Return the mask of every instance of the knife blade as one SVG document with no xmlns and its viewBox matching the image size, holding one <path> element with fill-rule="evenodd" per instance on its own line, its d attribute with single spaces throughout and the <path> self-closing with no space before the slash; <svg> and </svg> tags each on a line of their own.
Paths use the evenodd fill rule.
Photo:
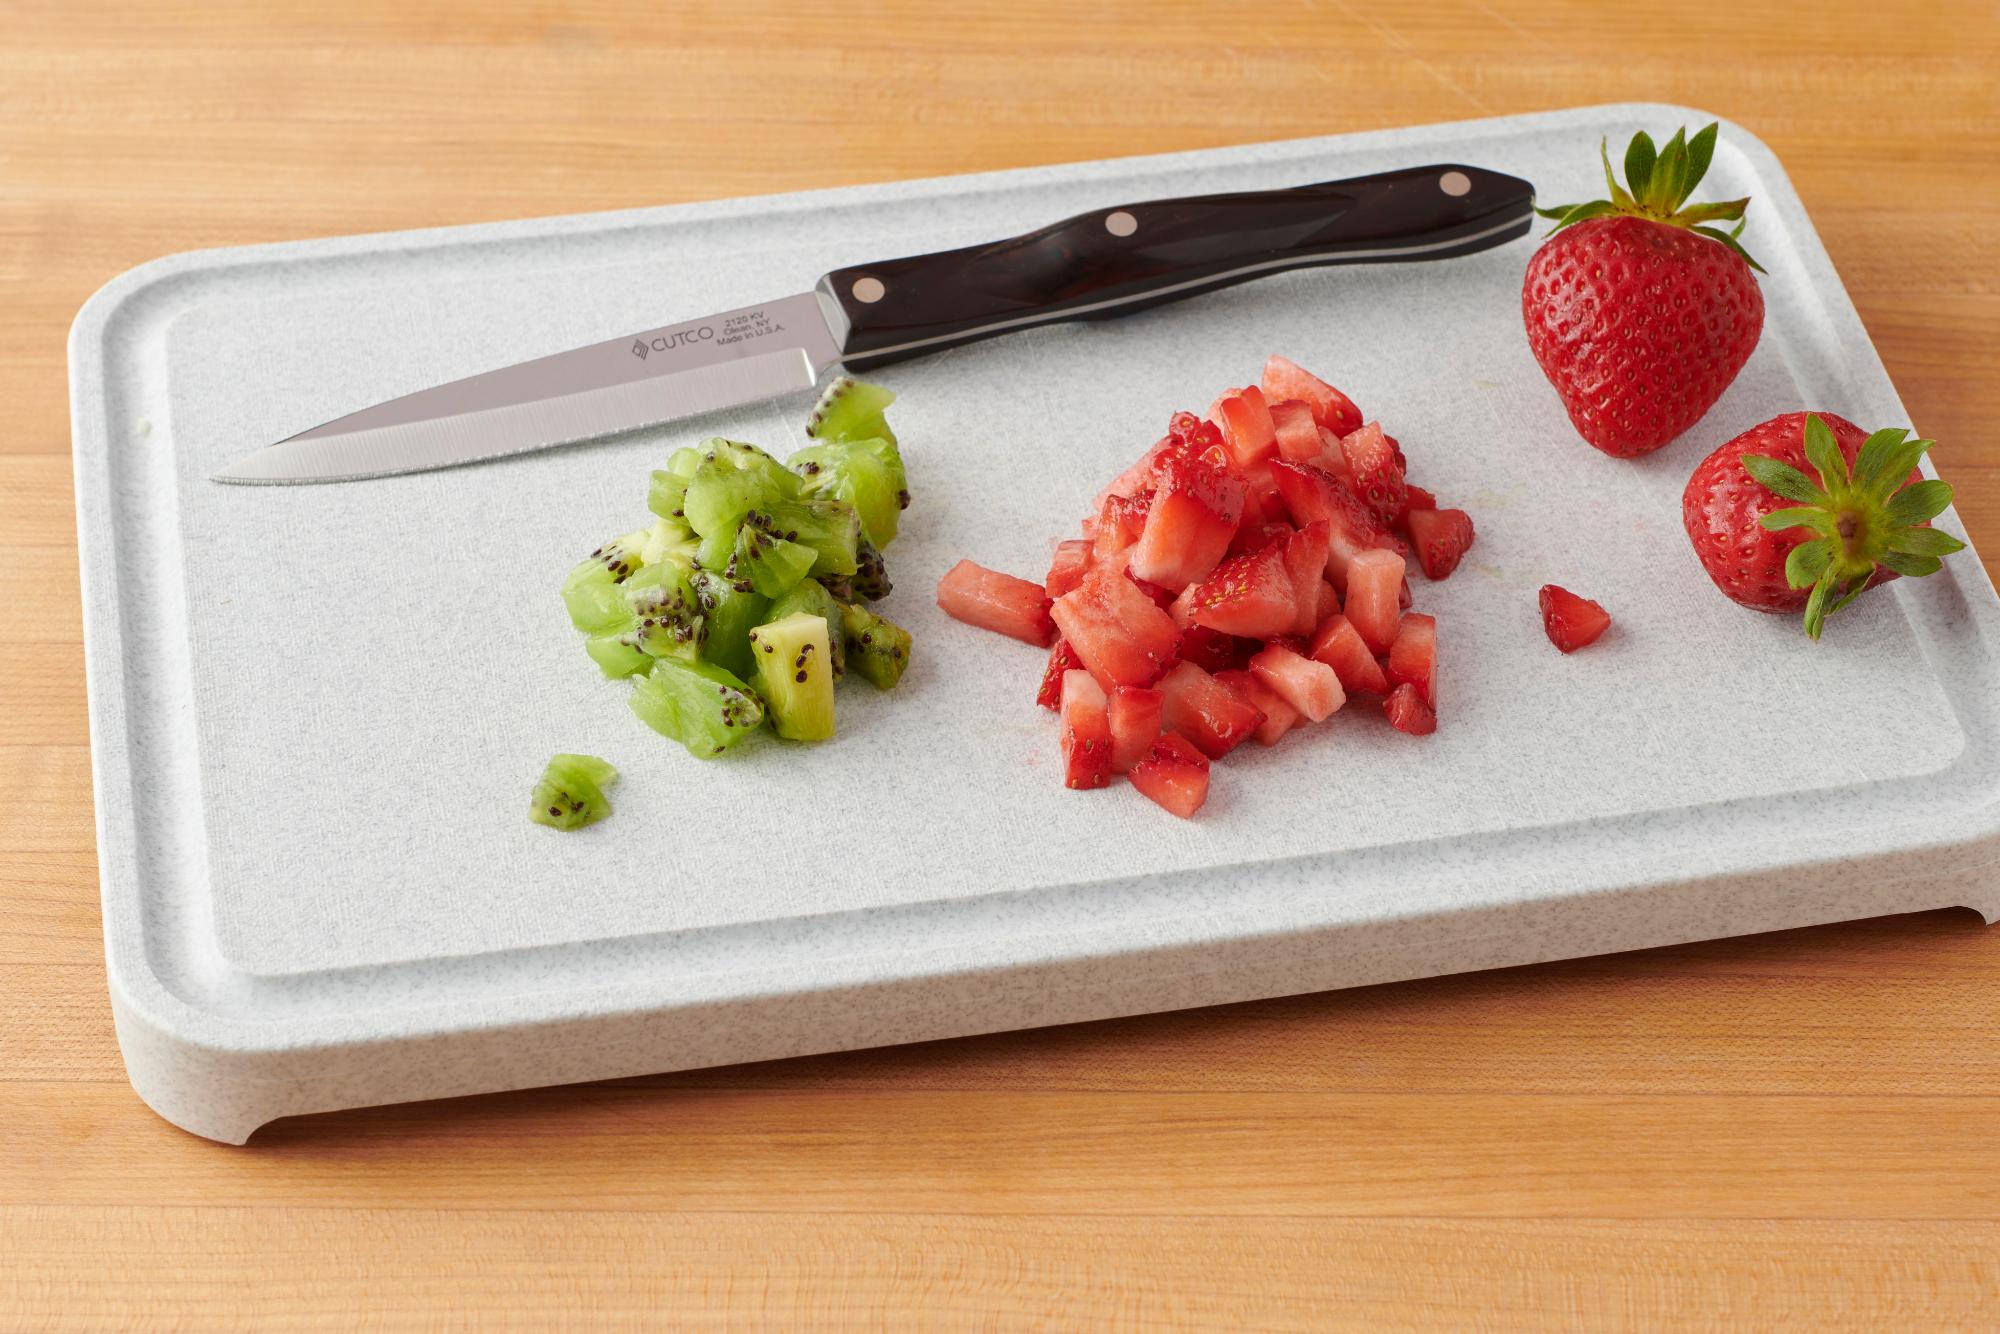
<svg viewBox="0 0 2000 1334">
<path fill-rule="evenodd" d="M 259 449 L 213 475 L 214 482 L 270 484 L 355 480 L 443 468 L 588 440 L 813 388 L 836 365 L 852 373 L 1042 324 L 1116 317 L 1283 271 L 1331 265 L 1441 259 L 1488 249 L 1525 234 L 1532 225 L 1534 192 L 1530 183 L 1495 171 L 1456 164 L 1439 164 L 1304 186 L 1143 202 L 1092 211 L 1024 235 L 975 246 L 833 270 L 809 292 L 623 336 L 474 375 L 381 402 Z"/>
</svg>

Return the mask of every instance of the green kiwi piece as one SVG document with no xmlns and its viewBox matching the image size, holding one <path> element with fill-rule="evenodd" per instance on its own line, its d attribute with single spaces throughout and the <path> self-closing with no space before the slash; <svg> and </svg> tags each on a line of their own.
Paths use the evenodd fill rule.
<svg viewBox="0 0 2000 1334">
<path fill-rule="evenodd" d="M 775 503 L 784 498 L 761 474 L 706 460 L 689 482 L 682 503 L 686 520 L 693 531 L 705 538 L 735 527 L 750 510 Z"/>
<path fill-rule="evenodd" d="M 699 549 L 700 540 L 684 522 L 678 519 L 665 518 L 658 520 L 648 531 L 640 553 L 646 567 L 662 563 L 671 563 L 686 567 L 691 565 Z"/>
<path fill-rule="evenodd" d="M 726 464 L 759 477 L 766 482 L 774 493 L 783 499 L 796 499 L 801 494 L 799 480 L 768 452 L 753 444 L 714 437 L 703 442 L 700 448 L 703 462 Z"/>
<path fill-rule="evenodd" d="M 805 741 L 830 739 L 835 730 L 835 711 L 829 627 L 824 617 L 800 612 L 758 627 L 749 634 L 757 666 L 757 681 L 776 731 L 783 738 Z"/>
<path fill-rule="evenodd" d="M 893 590 L 888 576 L 885 562 L 880 551 L 864 540 L 857 549 L 857 567 L 850 579 L 850 586 L 856 597 L 872 601 L 883 599 Z"/>
<path fill-rule="evenodd" d="M 748 639 L 749 630 L 769 619 L 770 601 L 746 579 L 727 577 L 717 570 L 701 569 L 689 576 L 703 616 L 706 634 L 701 657 L 746 680 L 755 670 Z"/>
<path fill-rule="evenodd" d="M 908 665 L 913 641 L 908 631 L 862 607 L 846 606 L 842 608 L 841 632 L 845 643 L 845 660 L 856 674 L 880 689 L 887 690 L 896 686 Z"/>
<path fill-rule="evenodd" d="M 746 521 L 739 531 L 733 555 L 724 569 L 724 575 L 740 580 L 747 579 L 756 591 L 768 597 L 775 597 L 789 590 L 806 577 L 816 563 L 817 555 L 813 548 L 774 535 Z"/>
<path fill-rule="evenodd" d="M 682 501 L 689 482 L 702 460 L 702 455 L 696 450 L 683 448 L 676 451 L 670 458 L 666 469 L 653 471 L 649 485 L 648 506 L 659 518 L 684 520 Z"/>
<path fill-rule="evenodd" d="M 590 636 L 585 643 L 586 651 L 607 678 L 616 679 L 645 674 L 651 670 L 656 658 L 634 646 L 629 629 Z"/>
<path fill-rule="evenodd" d="M 643 551 L 649 536 L 648 530 L 641 530 L 605 543 L 569 571 L 561 588 L 563 599 L 574 626 L 588 634 L 601 632 L 617 621 L 620 601 L 615 588 L 644 566 Z"/>
<path fill-rule="evenodd" d="M 842 606 L 824 586 L 811 578 L 802 582 L 773 602 L 766 620 L 775 622 L 800 613 L 819 616 L 828 623 L 833 680 L 838 681 L 845 675 L 845 646 L 842 631 Z"/>
<path fill-rule="evenodd" d="M 864 536 L 880 549 L 896 537 L 900 515 L 899 484 L 883 461 L 868 445 L 873 442 L 842 441 L 809 446 L 793 453 L 787 465 L 802 478 L 806 494 L 839 500 L 853 507 L 859 516 Z"/>
<path fill-rule="evenodd" d="M 629 703 L 634 713 L 652 729 L 684 745 L 690 753 L 700 758 L 712 758 L 746 739 L 760 727 L 766 713 L 760 699 L 736 675 L 711 663 L 665 659 L 657 661 L 649 674 L 637 680 Z"/>
<path fill-rule="evenodd" d="M 894 437 L 888 430 L 884 416 L 885 409 L 895 401 L 896 394 L 882 387 L 841 375 L 830 383 L 809 415 L 805 434 L 816 440 L 837 441 L 856 440 L 876 435 L 894 445 Z"/>
<path fill-rule="evenodd" d="M 530 818 L 540 824 L 566 830 L 579 828 L 605 818 L 612 812 L 603 790 L 618 781 L 618 773 L 614 767 L 597 757 L 577 754 L 555 754 L 533 788 Z"/>
<path fill-rule="evenodd" d="M 745 515 L 743 522 L 747 527 L 812 548 L 815 554 L 811 575 L 848 575 L 857 568 L 858 547 L 862 540 L 859 520 L 854 508 L 838 500 L 816 499 L 800 502 L 783 502 Z"/>
<path fill-rule="evenodd" d="M 682 564 L 666 562 L 647 567 L 631 578 L 620 588 L 632 620 L 621 636 L 622 642 L 653 658 L 674 657 L 692 660 L 698 656 L 703 642 L 705 627 L 697 596 L 689 580 L 690 568 Z"/>
</svg>

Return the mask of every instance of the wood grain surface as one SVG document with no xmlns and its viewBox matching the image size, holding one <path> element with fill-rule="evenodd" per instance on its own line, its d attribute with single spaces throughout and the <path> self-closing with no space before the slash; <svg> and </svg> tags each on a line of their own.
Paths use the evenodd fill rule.
<svg viewBox="0 0 2000 1334">
<path fill-rule="evenodd" d="M 167 1127 L 130 1093 L 112 1036 L 101 965 L 69 467 L 64 332 L 81 301 L 123 268 L 184 248 L 591 210 L 1336 132 L 1636 97 L 1694 103 L 1755 129 L 1784 159 L 1978 542 L 2000 552 L 2000 294 L 1995 265 L 2000 207 L 2000 24 L 1992 2 L 1614 5 L 1578 0 L 1217 6 L 1029 0 L 1004 6 L 389 0 L 112 4 L 0 0 L 0 901 L 0 1328 L 580 1324 L 1232 1328 L 1483 1326 L 1990 1327 L 2000 1309 L 2000 935 L 1955 911 L 1115 1023 L 297 1120 L 225 1149 Z"/>
</svg>

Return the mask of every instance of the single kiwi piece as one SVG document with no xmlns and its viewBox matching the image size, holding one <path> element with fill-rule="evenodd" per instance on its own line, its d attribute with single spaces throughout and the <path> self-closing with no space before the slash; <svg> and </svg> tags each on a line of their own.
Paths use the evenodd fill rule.
<svg viewBox="0 0 2000 1334">
<path fill-rule="evenodd" d="M 656 661 L 651 672 L 637 680 L 630 701 L 631 710 L 651 728 L 683 745 L 698 758 L 713 758 L 743 741 L 760 727 L 766 714 L 759 697 L 733 673 L 711 663 L 664 659 Z"/>
<path fill-rule="evenodd" d="M 701 462 L 702 455 L 694 449 L 682 448 L 670 456 L 667 468 L 652 472 L 648 495 L 648 506 L 655 515 L 663 519 L 685 520 L 682 502 L 689 482 Z"/>
<path fill-rule="evenodd" d="M 705 460 L 690 480 L 683 497 L 684 518 L 693 530 L 705 539 L 738 526 L 749 511 L 777 503 L 785 497 L 760 474 Z"/>
<path fill-rule="evenodd" d="M 682 520 L 662 518 L 647 530 L 647 536 L 641 550 L 641 557 L 647 567 L 663 563 L 672 563 L 687 567 L 691 565 L 699 549 L 700 540 Z"/>
<path fill-rule="evenodd" d="M 823 617 L 802 612 L 756 627 L 749 636 L 757 666 L 757 681 L 775 729 L 782 738 L 817 742 L 832 737 L 836 728 L 829 625 Z"/>
<path fill-rule="evenodd" d="M 632 630 L 621 630 L 590 636 L 585 642 L 586 651 L 607 678 L 616 679 L 645 674 L 651 670 L 655 658 L 634 645 Z"/>
<path fill-rule="evenodd" d="M 845 674 L 845 647 L 842 632 L 842 606 L 824 586 L 809 578 L 772 602 L 767 621 L 778 621 L 799 613 L 819 616 L 827 622 L 829 629 L 830 655 L 833 679 L 838 682 Z"/>
<path fill-rule="evenodd" d="M 816 562 L 817 554 L 813 548 L 780 537 L 746 521 L 739 531 L 734 551 L 723 572 L 727 577 L 749 580 L 755 591 L 768 597 L 781 595 L 806 578 Z"/>
<path fill-rule="evenodd" d="M 855 571 L 862 530 L 856 511 L 844 502 L 824 498 L 797 502 L 784 502 L 744 515 L 743 525 L 812 548 L 815 554 L 811 575 L 849 575 Z"/>
<path fill-rule="evenodd" d="M 892 587 L 881 552 L 863 539 L 857 550 L 857 567 L 850 579 L 850 586 L 856 597 L 871 601 L 881 600 L 890 594 Z"/>
<path fill-rule="evenodd" d="M 899 521 L 898 485 L 880 457 L 863 443 L 845 441 L 812 445 L 793 453 L 787 465 L 802 478 L 806 495 L 837 500 L 852 506 L 859 516 L 864 537 L 880 549 L 895 538 Z"/>
<path fill-rule="evenodd" d="M 894 437 L 888 430 L 884 413 L 897 397 L 892 390 L 845 376 L 835 377 L 822 394 L 809 415 L 805 434 L 816 440 L 834 441 L 857 440 L 874 436 L 895 444 Z"/>
<path fill-rule="evenodd" d="M 845 660 L 856 674 L 883 691 L 897 686 L 909 662 L 913 639 L 907 630 L 865 608 L 851 605 L 842 607 L 840 627 L 845 644 Z"/>
<path fill-rule="evenodd" d="M 540 824 L 563 830 L 581 828 L 604 818 L 612 812 L 603 790 L 617 782 L 618 772 L 612 765 L 594 756 L 564 753 L 553 755 L 533 788 L 529 818 Z"/>
<path fill-rule="evenodd" d="M 748 579 L 726 577 L 720 570 L 698 569 L 688 577 L 704 620 L 705 636 L 701 657 L 743 679 L 753 677 L 755 669 L 748 640 L 749 630 L 769 619 L 770 599 L 757 592 Z"/>
<path fill-rule="evenodd" d="M 649 656 L 694 659 L 702 648 L 705 626 L 698 599 L 689 579 L 691 567 L 681 563 L 664 562 L 646 567 L 620 587 L 631 616 L 631 625 L 621 633 L 623 642 Z"/>
<path fill-rule="evenodd" d="M 599 633 L 615 624 L 619 618 L 622 601 L 615 588 L 644 566 L 643 552 L 650 535 L 648 530 L 641 530 L 612 540 L 599 547 L 569 572 L 562 587 L 562 596 L 573 624 L 587 634 Z"/>
</svg>

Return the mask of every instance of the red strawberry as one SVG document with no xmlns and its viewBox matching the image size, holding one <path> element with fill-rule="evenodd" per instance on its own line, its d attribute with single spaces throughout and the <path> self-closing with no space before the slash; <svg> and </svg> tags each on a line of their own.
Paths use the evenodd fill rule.
<svg viewBox="0 0 2000 1334">
<path fill-rule="evenodd" d="M 1271 464 L 1272 474 L 1296 524 L 1303 528 L 1318 520 L 1327 520 L 1330 529 L 1326 575 L 1339 588 L 1344 588 L 1347 568 L 1355 554 L 1368 549 L 1393 549 L 1394 540 L 1370 511 L 1339 478 L 1319 468 L 1280 461 Z"/>
<path fill-rule="evenodd" d="M 1042 586 L 961 560 L 941 578 L 935 595 L 938 606 L 955 619 L 1042 647 L 1051 643 L 1055 635 L 1048 598 Z"/>
<path fill-rule="evenodd" d="M 1378 523 L 1386 528 L 1406 507 L 1406 485 L 1403 460 L 1393 441 L 1384 435 L 1378 423 L 1369 423 L 1342 439 L 1341 446 L 1351 478 L 1354 492 L 1375 516 Z"/>
<path fill-rule="evenodd" d="M 1217 673 L 1216 678 L 1253 704 L 1265 717 L 1254 733 L 1259 744 L 1268 747 L 1276 744 L 1289 731 L 1301 722 L 1300 713 L 1248 670 L 1233 669 Z"/>
<path fill-rule="evenodd" d="M 1150 487 L 1128 496 L 1108 496 L 1102 504 L 1093 529 L 1093 560 L 1101 560 L 1118 554 L 1133 546 L 1141 536 L 1152 508 L 1155 493 Z"/>
<path fill-rule="evenodd" d="M 1398 730 L 1413 735 L 1428 735 L 1436 731 L 1436 717 L 1434 711 L 1422 701 L 1414 685 L 1406 683 L 1396 687 L 1384 702 L 1384 711 L 1391 724 Z"/>
<path fill-rule="evenodd" d="M 1067 540 L 1058 543 L 1044 585 L 1045 594 L 1051 599 L 1061 596 L 1079 585 L 1091 562 L 1093 551 L 1093 542 L 1081 540 Z"/>
<path fill-rule="evenodd" d="M 1411 509 L 1407 515 L 1408 530 L 1415 553 L 1425 576 L 1435 581 L 1445 579 L 1455 570 L 1474 539 L 1474 525 L 1466 512 L 1456 509 Z"/>
<path fill-rule="evenodd" d="M 1314 623 L 1316 627 L 1322 625 L 1332 616 L 1338 613 L 1340 608 L 1339 595 L 1332 585 L 1322 579 L 1316 591 L 1315 618 Z"/>
<path fill-rule="evenodd" d="M 1238 640 L 1233 636 L 1198 625 L 1189 625 L 1182 633 L 1178 648 L 1178 656 L 1183 661 L 1191 662 L 1212 673 L 1235 667 L 1243 658 L 1245 649 L 1255 646 Z"/>
<path fill-rule="evenodd" d="M 1087 576 L 1081 586 L 1054 602 L 1048 612 L 1084 665 L 1107 691 L 1120 685 L 1148 685 L 1173 658 L 1180 632 L 1168 612 L 1161 609 L 1130 578 L 1096 569 Z"/>
<path fill-rule="evenodd" d="M 1383 668 L 1361 637 L 1344 615 L 1333 615 L 1324 622 L 1312 641 L 1309 656 L 1333 668 L 1345 691 L 1385 695 L 1389 693 L 1389 685 Z"/>
<path fill-rule="evenodd" d="M 1330 526 L 1327 520 L 1316 520 L 1286 538 L 1285 557 L 1287 569 L 1293 583 L 1296 608 L 1291 633 L 1302 636 L 1310 636 L 1321 619 L 1319 611 L 1322 593 L 1327 587 L 1323 578 L 1330 544 Z"/>
<path fill-rule="evenodd" d="M 1140 687 L 1120 686 L 1109 694 L 1108 718 L 1112 747 L 1110 767 L 1113 772 L 1125 774 L 1149 753 L 1160 732 L 1164 698 L 1159 691 Z"/>
<path fill-rule="evenodd" d="M 1197 457 L 1171 453 L 1161 459 L 1155 474 L 1154 498 L 1132 552 L 1131 571 L 1137 577 L 1178 590 L 1205 577 L 1222 558 L 1244 513 L 1244 484 L 1227 470 Z"/>
<path fill-rule="evenodd" d="M 1275 424 L 1261 390 L 1254 385 L 1225 394 L 1212 405 L 1210 415 L 1219 425 L 1235 465 L 1246 469 L 1270 457 L 1276 450 Z"/>
<path fill-rule="evenodd" d="M 1260 551 L 1226 560 L 1189 594 L 1188 613 L 1191 623 L 1238 636 L 1259 639 L 1290 632 L 1296 617 L 1296 599 L 1285 556 L 1287 543 L 1277 542 Z"/>
<path fill-rule="evenodd" d="M 1065 786 L 1074 789 L 1100 788 L 1109 784 L 1111 772 L 1112 737 L 1108 720 L 1106 693 L 1087 671 L 1075 670 L 1065 673 L 1062 688 L 1060 742 L 1065 758 Z"/>
<path fill-rule="evenodd" d="M 1551 583 L 1542 587 L 1538 598 L 1546 635 L 1552 644 L 1566 655 L 1595 641 L 1611 623 L 1611 617 L 1599 603 L 1580 596 Z"/>
<path fill-rule="evenodd" d="M 1321 722 L 1345 703 L 1344 690 L 1334 670 L 1324 663 L 1303 656 L 1287 647 L 1272 643 L 1251 659 L 1249 669 L 1253 676 L 1311 722 Z"/>
<path fill-rule="evenodd" d="M 1255 732 L 1265 717 L 1246 697 L 1193 664 L 1185 661 L 1173 667 L 1156 685 L 1163 697 L 1162 726 L 1168 731 L 1182 734 L 1211 759 L 1220 758 Z"/>
<path fill-rule="evenodd" d="M 1083 664 L 1070 647 L 1067 641 L 1058 636 L 1051 650 L 1048 662 L 1036 699 L 1038 704 L 1053 711 L 1059 710 L 1063 678 L 1066 672 L 1081 668 Z"/>
<path fill-rule="evenodd" d="M 1273 355 L 1267 361 L 1261 380 L 1262 393 L 1269 401 L 1300 400 L 1309 404 L 1316 424 L 1342 436 L 1362 424 L 1362 414 L 1341 391 L 1312 375 L 1284 357 Z"/>
<path fill-rule="evenodd" d="M 1182 737 L 1169 731 L 1156 741 L 1150 754 L 1133 768 L 1129 776 L 1133 786 L 1164 809 L 1184 819 L 1192 817 L 1205 801 L 1209 786 L 1209 761 Z"/>
<path fill-rule="evenodd" d="M 1435 496 L 1428 491 L 1412 483 L 1406 483 L 1405 506 L 1392 525 L 1393 530 L 1407 536 L 1409 535 L 1408 519 L 1410 514 L 1422 510 L 1433 510 L 1438 508 Z"/>
<path fill-rule="evenodd" d="M 1281 520 L 1261 519 L 1252 522 L 1246 519 L 1231 542 L 1227 553 L 1230 557 L 1260 550 L 1274 542 L 1283 542 L 1297 530 L 1289 523 Z"/>
<path fill-rule="evenodd" d="M 1387 652 L 1393 640 L 1401 614 L 1399 595 L 1403 584 L 1404 559 L 1392 552 L 1373 550 L 1358 554 L 1349 566 L 1344 615 L 1370 650 L 1378 654 Z"/>
<path fill-rule="evenodd" d="M 1550 237 L 1530 260 L 1523 283 L 1522 308 L 1530 347 L 1585 441 L 1609 455 L 1629 457 L 1651 452 L 1688 429 L 1715 403 L 1746 362 L 1760 337 L 1765 305 L 1752 270 L 1762 271 L 1729 233 L 1708 224 L 1743 217 L 1748 199 L 1683 207 L 1710 164 L 1718 128 L 1713 123 L 1688 140 L 1680 129 L 1659 152 L 1644 132 L 1635 135 L 1624 159 L 1629 193 L 1614 180 L 1608 154 L 1601 150 L 1610 199 L 1537 211 L 1558 221 Z"/>
<path fill-rule="evenodd" d="M 1412 684 L 1425 705 L 1435 711 L 1437 704 L 1435 681 L 1435 619 L 1429 615 L 1410 613 L 1402 617 L 1387 657 L 1385 674 L 1392 685 Z"/>
<path fill-rule="evenodd" d="M 1270 412 L 1274 425 L 1278 451 L 1282 457 L 1297 462 L 1316 462 L 1321 451 L 1319 431 L 1309 404 L 1296 401 L 1279 401 L 1270 403 Z"/>
<path fill-rule="evenodd" d="M 1923 480 L 1915 465 L 1933 443 L 1896 428 L 1869 434 L 1832 413 L 1790 413 L 1758 425 L 1720 446 L 1695 469 L 1683 493 L 1683 524 L 1704 568 L 1723 595 L 1744 606 L 1777 614 L 1804 611 L 1807 634 L 1817 640 L 1825 617 L 1870 587 L 1900 575 L 1922 576 L 1940 569 L 1940 557 L 1963 548 L 1963 542 L 1928 526 L 1952 501 L 1952 487 L 1941 480 Z"/>
</svg>

